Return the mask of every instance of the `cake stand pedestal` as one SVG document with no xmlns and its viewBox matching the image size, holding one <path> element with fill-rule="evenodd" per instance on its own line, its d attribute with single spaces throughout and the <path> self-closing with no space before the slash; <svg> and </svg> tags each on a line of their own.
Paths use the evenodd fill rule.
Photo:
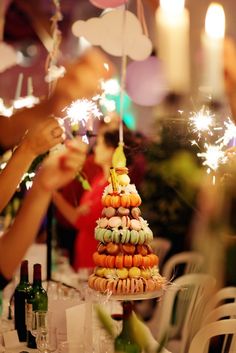
<svg viewBox="0 0 236 353">
<path fill-rule="evenodd" d="M 141 347 L 138 344 L 133 338 L 132 333 L 132 323 L 131 316 L 133 311 L 135 311 L 134 304 L 135 301 L 148 300 L 160 297 L 164 293 L 163 289 L 159 289 L 161 290 L 144 293 L 116 295 L 111 295 L 107 297 L 109 301 L 120 301 L 123 309 L 123 314 L 111 314 L 112 318 L 117 321 L 122 321 L 122 329 L 119 335 L 115 338 L 114 343 L 115 352 L 119 352 L 121 351 L 125 353 L 141 353 L 142 351 Z M 140 332 L 141 336 L 143 334 Z"/>
</svg>

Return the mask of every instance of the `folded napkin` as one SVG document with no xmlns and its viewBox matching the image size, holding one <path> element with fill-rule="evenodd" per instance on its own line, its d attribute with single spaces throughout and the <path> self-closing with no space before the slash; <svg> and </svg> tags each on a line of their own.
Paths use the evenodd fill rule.
<svg viewBox="0 0 236 353">
<path fill-rule="evenodd" d="M 92 352 L 92 303 L 88 302 L 83 302 L 76 306 L 66 309 L 66 315 L 67 337 L 68 342 L 81 342 L 79 343 L 85 342 L 86 346 L 86 352 Z"/>
</svg>

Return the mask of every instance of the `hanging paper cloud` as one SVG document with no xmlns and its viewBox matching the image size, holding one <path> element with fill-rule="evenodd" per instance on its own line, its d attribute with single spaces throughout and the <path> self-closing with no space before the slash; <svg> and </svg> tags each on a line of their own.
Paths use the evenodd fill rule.
<svg viewBox="0 0 236 353">
<path fill-rule="evenodd" d="M 130 63 L 127 68 L 126 81 L 126 89 L 127 93 L 132 100 L 136 103 L 140 105 L 147 106 L 153 106 L 161 102 L 167 93 L 167 84 L 161 63 L 155 56 L 151 56 L 144 61 L 134 62 Z"/>
<path fill-rule="evenodd" d="M 17 64 L 17 54 L 13 47 L 3 42 L 1 42 L 0 45 L 1 58 L 0 63 L 0 72 L 3 72 L 13 66 Z"/>
<path fill-rule="evenodd" d="M 95 6 L 99 8 L 105 9 L 108 8 L 114 8 L 123 5 L 129 1 L 127 0 L 90 0 L 91 3 Z"/>
<path fill-rule="evenodd" d="M 98 18 L 92 18 L 86 21 L 79 20 L 74 23 L 72 28 L 73 34 L 79 37 L 83 36 L 93 45 L 97 45 L 101 46 L 103 50 L 112 55 L 117 56 L 121 56 L 124 54 L 135 60 L 144 60 L 151 54 L 152 48 L 152 43 L 150 39 L 143 34 L 142 27 L 137 17 L 131 11 L 117 10 L 106 13 Z"/>
</svg>

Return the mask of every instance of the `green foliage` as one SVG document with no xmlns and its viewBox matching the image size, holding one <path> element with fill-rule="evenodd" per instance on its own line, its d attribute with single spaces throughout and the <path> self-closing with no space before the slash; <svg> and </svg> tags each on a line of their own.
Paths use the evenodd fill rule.
<svg viewBox="0 0 236 353">
<path fill-rule="evenodd" d="M 190 143 L 188 136 L 183 135 L 183 128 L 168 125 L 163 127 L 161 139 L 161 143 L 155 142 L 151 142 L 146 152 L 147 166 L 147 171 L 144 182 L 142 184 L 140 192 L 142 197 L 142 209 L 143 217 L 148 220 L 151 228 L 156 236 L 162 236 L 168 238 L 177 243 L 187 234 L 192 217 L 195 211 L 196 197 L 201 180 L 202 170 L 199 166 L 199 161 L 196 156 L 196 153 Z"/>
</svg>

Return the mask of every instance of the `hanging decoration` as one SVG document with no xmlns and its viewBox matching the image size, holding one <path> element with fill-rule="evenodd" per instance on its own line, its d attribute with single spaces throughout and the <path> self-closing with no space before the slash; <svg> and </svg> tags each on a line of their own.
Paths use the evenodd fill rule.
<svg viewBox="0 0 236 353">
<path fill-rule="evenodd" d="M 150 56 L 152 49 L 152 42 L 143 32 L 142 26 L 139 20 L 132 12 L 125 10 L 120 10 L 116 10 L 110 11 L 98 18 L 92 18 L 86 21 L 79 20 L 73 24 L 72 29 L 74 35 L 79 37 L 82 36 L 93 45 L 101 46 L 101 48 L 109 54 L 116 56 L 120 56 L 124 55 L 129 57 L 134 60 L 143 60 Z M 124 15 L 125 17 L 125 28 L 124 25 Z"/>
<path fill-rule="evenodd" d="M 49 95 L 50 97 L 53 92 L 58 78 L 63 77 L 65 73 L 65 68 L 62 66 L 57 66 L 58 57 L 59 53 L 59 49 L 61 42 L 62 37 L 61 32 L 58 27 L 58 22 L 62 20 L 63 17 L 61 11 L 60 4 L 60 0 L 53 0 L 54 5 L 56 10 L 54 14 L 51 18 L 52 23 L 51 27 L 52 39 L 52 47 L 47 57 L 45 66 L 46 68 L 46 73 L 47 73 L 45 77 L 46 82 L 48 82 L 49 86 Z"/>
</svg>

